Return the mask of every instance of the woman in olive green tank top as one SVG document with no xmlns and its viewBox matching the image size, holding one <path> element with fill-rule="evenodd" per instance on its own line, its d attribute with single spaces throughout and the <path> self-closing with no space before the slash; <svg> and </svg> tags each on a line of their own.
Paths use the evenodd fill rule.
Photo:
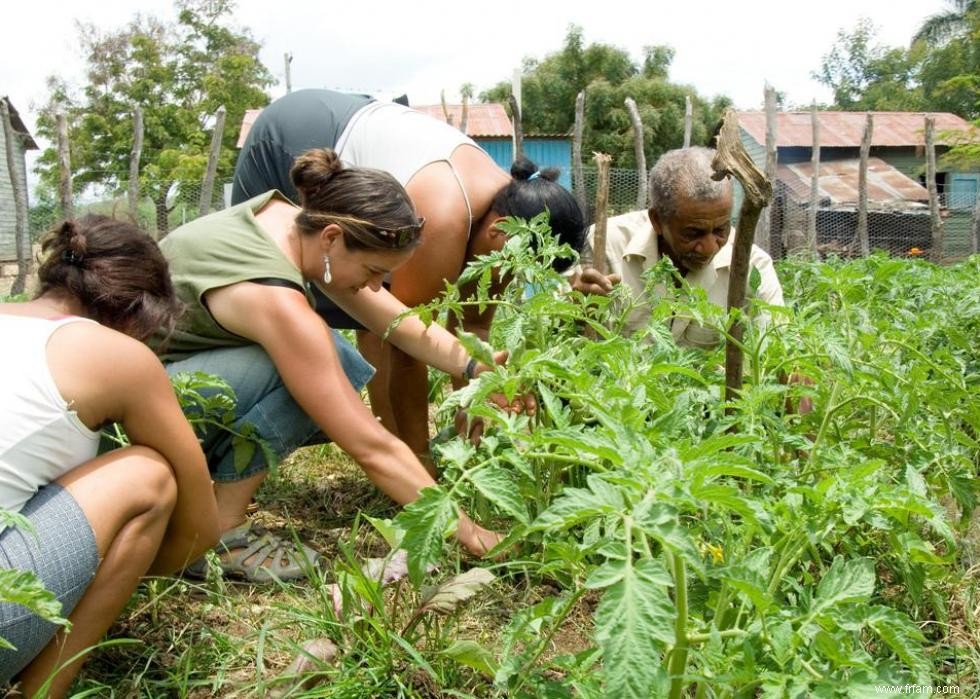
<svg viewBox="0 0 980 699">
<path fill-rule="evenodd" d="M 380 489 L 402 505 L 417 499 L 420 490 L 435 483 L 411 449 L 379 424 L 356 391 L 374 371 L 341 336 L 330 330 L 310 304 L 306 284 L 311 282 L 368 329 L 381 335 L 406 307 L 381 286 L 383 277 L 406 262 L 420 239 L 422 225 L 403 187 L 382 171 L 343 167 L 333 150 L 312 150 L 298 158 L 290 174 L 303 202 L 300 209 L 274 191 L 187 224 L 169 235 L 161 246 L 169 260 L 176 290 L 189 309 L 170 342 L 169 372 L 204 369 L 227 379 L 239 396 L 238 416 L 251 416 L 259 433 L 282 456 L 311 436 L 300 427 L 321 431 L 351 455 Z M 232 467 L 230 451 L 219 435 L 204 446 L 215 483 L 223 539 L 217 548 L 225 571 L 257 581 L 302 577 L 302 556 L 291 544 L 255 530 L 246 522 L 246 509 L 267 471 L 260 454 L 242 472 Z M 391 342 L 420 361 L 458 377 L 469 378 L 491 368 L 473 361 L 454 336 L 436 324 L 428 326 L 408 315 L 388 335 Z M 501 539 L 461 514 L 456 538 L 470 551 L 481 556 Z"/>
</svg>

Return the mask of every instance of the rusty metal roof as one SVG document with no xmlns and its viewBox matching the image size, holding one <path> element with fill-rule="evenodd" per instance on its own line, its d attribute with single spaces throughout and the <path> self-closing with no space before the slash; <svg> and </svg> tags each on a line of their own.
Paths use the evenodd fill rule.
<svg viewBox="0 0 980 699">
<path fill-rule="evenodd" d="M 930 116 L 935 119 L 936 143 L 942 144 L 941 135 L 943 131 L 957 130 L 968 131 L 971 127 L 967 121 L 950 113 L 898 112 L 870 112 L 873 117 L 872 146 L 924 146 L 924 118 Z M 817 111 L 820 147 L 859 147 L 862 140 L 867 112 Z M 812 135 L 811 112 L 777 112 L 776 147 L 812 147 Z M 739 125 L 760 144 L 765 144 L 765 111 L 745 111 L 738 113 Z"/>
<path fill-rule="evenodd" d="M 513 138 L 513 126 L 502 104 L 497 103 L 468 104 L 468 112 L 466 134 L 472 138 Z M 451 119 L 447 121 L 442 105 L 420 105 L 413 108 L 443 122 L 447 122 L 458 128 L 462 119 L 462 105 L 456 104 L 447 104 L 446 109 Z"/>
<path fill-rule="evenodd" d="M 900 207 L 914 207 L 928 201 L 928 191 L 920 184 L 879 158 L 873 157 L 868 159 L 867 186 L 869 203 L 885 208 Z M 836 205 L 856 205 L 858 201 L 858 181 L 860 160 L 855 158 L 820 162 L 818 184 L 821 198 L 825 204 Z M 807 202 L 810 198 L 810 185 L 812 173 L 811 162 L 791 164 L 778 164 L 777 169 L 777 178 L 788 190 L 792 199 Z"/>
<path fill-rule="evenodd" d="M 25 150 L 38 150 L 39 148 L 17 111 L 7 97 L 1 98 L 6 102 L 9 112 L 11 124 L 13 131 L 20 136 L 22 142 Z M 3 129 L 0 129 L 1 134 Z"/>
</svg>

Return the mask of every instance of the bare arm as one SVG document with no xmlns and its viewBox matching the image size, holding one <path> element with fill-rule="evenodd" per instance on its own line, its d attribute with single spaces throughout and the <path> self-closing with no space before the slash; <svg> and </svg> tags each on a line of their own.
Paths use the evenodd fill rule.
<svg viewBox="0 0 980 699">
<path fill-rule="evenodd" d="M 90 333 L 86 339 L 87 375 L 104 398 L 102 404 L 103 416 L 121 423 L 132 444 L 149 447 L 161 454 L 172 467 L 177 484 L 178 496 L 164 540 L 150 569 L 149 574 L 167 574 L 182 567 L 199 556 L 216 542 L 219 536 L 217 506 L 205 458 L 195 434 L 183 415 L 164 368 L 149 348 L 134 340 L 106 328 L 80 327 L 71 329 Z"/>
</svg>

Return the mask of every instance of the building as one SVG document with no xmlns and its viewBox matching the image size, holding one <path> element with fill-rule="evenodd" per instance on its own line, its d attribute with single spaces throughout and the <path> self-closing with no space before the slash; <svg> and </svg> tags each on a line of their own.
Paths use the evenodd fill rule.
<svg viewBox="0 0 980 699">
<path fill-rule="evenodd" d="M 931 240 L 925 173 L 925 117 L 934 117 L 936 130 L 937 188 L 944 218 L 947 256 L 968 252 L 973 210 L 980 184 L 980 171 L 964 171 L 943 167 L 942 156 L 951 147 L 943 134 L 954 131 L 969 132 L 971 124 L 950 113 L 872 112 L 873 127 L 868 170 L 869 241 L 872 246 L 896 254 L 928 250 Z M 823 112 L 817 112 L 820 149 L 819 187 L 820 201 L 817 213 L 817 244 L 829 250 L 846 250 L 851 244 L 856 226 L 860 148 L 868 112 Z M 813 130 L 810 112 L 778 112 L 776 118 L 777 179 L 774 189 L 773 251 L 778 254 L 781 242 L 792 248 L 801 240 L 810 203 L 812 139 Z M 765 113 L 758 110 L 738 113 L 741 141 L 759 168 L 765 169 Z"/>
<path fill-rule="evenodd" d="M 16 208 L 13 188 L 7 164 L 7 138 L 0 123 L 0 150 L 3 154 L 0 158 L 0 262 L 8 262 L 17 260 L 15 239 L 16 233 Z M 19 114 L 7 98 L 3 97 L 8 107 L 13 133 L 13 161 L 24 190 L 22 203 L 26 212 L 28 207 L 27 194 L 26 161 L 25 155 L 27 150 L 37 150 L 38 146 L 24 124 Z M 28 227 L 25 221 L 25 232 Z"/>
</svg>

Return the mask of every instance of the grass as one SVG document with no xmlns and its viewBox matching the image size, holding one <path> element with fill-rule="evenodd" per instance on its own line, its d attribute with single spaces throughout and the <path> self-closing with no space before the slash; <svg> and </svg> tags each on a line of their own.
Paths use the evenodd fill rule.
<svg viewBox="0 0 980 699">
<path fill-rule="evenodd" d="M 491 648 L 499 646 L 500 632 L 515 612 L 555 592 L 546 584 L 531 585 L 520 577 L 497 582 L 470 601 L 461 614 L 421 623 L 411 639 L 398 638 L 419 596 L 405 581 L 386 588 L 382 608 L 354 613 L 338 620 L 324 592 L 327 584 L 357 566 L 362 558 L 385 556 L 389 547 L 358 515 L 386 518 L 394 515 L 398 508 L 371 485 L 356 465 L 338 449 L 328 445 L 302 449 L 282 465 L 259 492 L 260 512 L 253 516 L 277 533 L 289 535 L 293 532 L 332 561 L 323 584 L 258 586 L 216 579 L 205 582 L 166 578 L 145 582 L 107 638 L 127 642 L 95 649 L 76 683 L 74 696 L 125 697 L 267 697 L 277 687 L 276 678 L 290 665 L 303 643 L 319 637 L 331 638 L 340 649 L 340 659 L 327 669 L 320 687 L 287 693 L 282 696 L 383 697 L 492 696 L 490 679 L 439 654 L 455 639 L 471 639 Z M 553 642 L 553 654 L 574 653 L 587 648 L 595 600 L 583 599 Z M 474 563 L 459 556 L 444 569 L 432 574 L 433 585 Z M 445 694 L 450 686 L 460 694 Z"/>
</svg>

